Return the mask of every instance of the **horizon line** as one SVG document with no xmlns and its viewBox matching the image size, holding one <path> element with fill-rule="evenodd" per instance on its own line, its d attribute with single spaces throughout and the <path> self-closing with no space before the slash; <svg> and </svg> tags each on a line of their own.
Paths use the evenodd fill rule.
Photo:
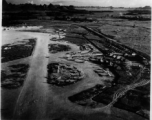
<svg viewBox="0 0 152 120">
<path fill-rule="evenodd" d="M 128 7 L 120 6 L 103 6 L 89 5 L 84 5 L 86 6 L 82 5 L 83 6 L 79 5 L 74 5 L 72 4 L 66 5 L 54 4 L 51 2 L 47 4 L 39 4 L 33 3 L 33 5 L 49 5 L 49 4 L 63 6 L 70 6 L 71 5 L 77 7 L 102 7 L 106 8 L 110 7 L 117 8 L 132 8 L 146 7 L 147 6 L 152 7 L 151 5 L 138 6 L 134 6 L 134 7 L 133 6 L 129 7 L 128 5 Z M 27 2 L 28 3 L 16 3 L 6 2 L 9 4 L 21 5 L 26 4 L 32 4 Z"/>
</svg>

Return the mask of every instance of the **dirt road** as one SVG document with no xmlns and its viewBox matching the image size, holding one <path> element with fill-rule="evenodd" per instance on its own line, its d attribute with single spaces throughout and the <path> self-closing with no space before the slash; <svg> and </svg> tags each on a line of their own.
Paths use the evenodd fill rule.
<svg viewBox="0 0 152 120">
<path fill-rule="evenodd" d="M 45 57 L 48 56 L 48 42 L 49 40 L 47 36 L 43 37 L 43 39 L 40 35 L 37 40 L 37 42 L 33 55 L 31 62 L 29 71 L 25 82 L 21 92 L 17 101 L 17 102 L 14 114 L 14 119 L 21 119 L 22 117 L 26 119 L 27 119 L 28 116 L 30 119 L 35 119 L 33 118 L 39 119 L 44 116 L 45 112 L 44 103 L 45 105 L 45 97 L 47 89 L 46 84 L 44 84 L 45 80 L 45 77 L 47 73 L 47 69 L 46 69 L 48 62 L 48 58 Z"/>
</svg>

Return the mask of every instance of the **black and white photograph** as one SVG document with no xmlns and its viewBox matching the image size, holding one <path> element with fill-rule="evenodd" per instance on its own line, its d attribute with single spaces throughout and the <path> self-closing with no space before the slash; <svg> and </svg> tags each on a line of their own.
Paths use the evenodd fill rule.
<svg viewBox="0 0 152 120">
<path fill-rule="evenodd" d="M 150 106 L 151 90 L 151 17 L 151 0 L 1 0 L 2 11 L 1 14 L 1 86 L 1 120 L 150 120 L 151 116 Z"/>
</svg>

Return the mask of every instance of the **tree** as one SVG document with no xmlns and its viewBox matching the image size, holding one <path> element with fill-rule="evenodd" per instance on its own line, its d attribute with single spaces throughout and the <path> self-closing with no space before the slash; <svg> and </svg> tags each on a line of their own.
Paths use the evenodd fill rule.
<svg viewBox="0 0 152 120">
<path fill-rule="evenodd" d="M 55 9 L 54 5 L 50 3 L 48 6 L 49 11 L 50 10 L 54 10 Z"/>
<path fill-rule="evenodd" d="M 8 8 L 8 4 L 6 0 L 3 0 L 2 2 L 2 6 L 3 10 L 6 10 Z"/>
<path fill-rule="evenodd" d="M 110 9 L 113 9 L 113 6 L 110 6 Z"/>
<path fill-rule="evenodd" d="M 146 9 L 151 9 L 151 7 L 149 6 L 146 6 L 142 8 Z"/>
<path fill-rule="evenodd" d="M 68 7 L 69 10 L 74 10 L 76 8 L 72 5 L 71 5 L 69 6 Z"/>
</svg>

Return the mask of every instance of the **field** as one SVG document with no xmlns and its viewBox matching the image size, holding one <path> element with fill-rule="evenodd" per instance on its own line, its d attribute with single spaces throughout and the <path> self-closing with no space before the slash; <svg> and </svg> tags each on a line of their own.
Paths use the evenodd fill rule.
<svg viewBox="0 0 152 120">
<path fill-rule="evenodd" d="M 56 18 L 51 11 L 28 11 L 29 17 L 24 10 L 24 14 L 19 13 L 22 11 L 3 11 L 3 18 L 2 45 L 2 69 L 1 73 L 2 101 L 1 114 L 2 112 L 2 119 L 24 120 L 29 119 L 34 120 L 38 119 L 49 120 L 102 120 L 133 120 L 137 119 L 141 120 L 145 120 L 149 119 L 150 113 L 150 61 L 151 21 L 144 18 L 134 18 L 126 17 L 126 13 L 128 13 L 128 9 L 113 9 L 108 9 L 103 10 L 95 9 L 89 9 L 82 14 L 76 10 L 74 11 L 73 15 L 62 15 L 63 13 Z M 125 18 L 121 18 L 120 14 L 124 14 Z"/>
</svg>

